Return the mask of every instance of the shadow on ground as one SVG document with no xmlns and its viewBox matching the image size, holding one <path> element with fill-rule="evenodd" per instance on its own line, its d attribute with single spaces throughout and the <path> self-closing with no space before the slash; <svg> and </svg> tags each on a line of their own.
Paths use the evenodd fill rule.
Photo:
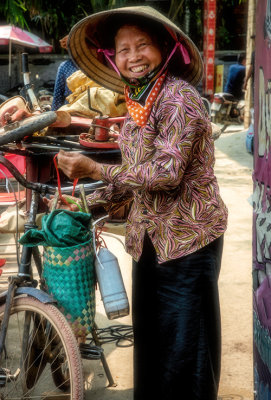
<svg viewBox="0 0 271 400">
<path fill-rule="evenodd" d="M 237 162 L 242 166 L 250 168 L 251 166 L 251 161 L 254 157 L 248 153 L 246 149 L 246 134 L 247 130 L 239 130 L 233 131 L 232 128 L 229 132 L 227 131 L 221 134 L 221 136 L 215 142 L 215 147 L 219 150 L 223 152 L 228 158 L 233 160 Z M 232 137 L 232 135 L 236 136 L 234 142 Z"/>
</svg>

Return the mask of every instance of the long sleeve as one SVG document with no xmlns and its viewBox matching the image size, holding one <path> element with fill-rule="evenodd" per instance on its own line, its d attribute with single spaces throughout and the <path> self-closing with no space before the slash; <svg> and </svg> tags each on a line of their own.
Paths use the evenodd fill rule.
<svg viewBox="0 0 271 400">
<path fill-rule="evenodd" d="M 119 189 L 115 187 L 111 183 L 105 188 L 99 189 L 94 192 L 87 197 L 87 202 L 91 210 L 99 207 L 103 207 L 108 213 L 113 214 L 119 210 L 123 206 L 131 202 L 133 198 L 133 194 L 131 191 L 123 189 Z"/>
</svg>

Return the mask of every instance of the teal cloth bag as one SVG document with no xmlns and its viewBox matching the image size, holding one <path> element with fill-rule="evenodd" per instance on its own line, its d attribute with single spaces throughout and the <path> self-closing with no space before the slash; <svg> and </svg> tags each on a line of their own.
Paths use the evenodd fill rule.
<svg viewBox="0 0 271 400">
<path fill-rule="evenodd" d="M 30 247 L 36 246 L 38 245 L 60 247 L 78 245 L 91 239 L 91 232 L 90 228 L 91 220 L 91 215 L 83 212 L 74 212 L 62 209 L 57 209 L 48 214 L 44 215 L 42 218 L 42 225 L 41 229 L 32 229 L 28 231 L 21 237 L 20 242 L 23 245 Z"/>
</svg>

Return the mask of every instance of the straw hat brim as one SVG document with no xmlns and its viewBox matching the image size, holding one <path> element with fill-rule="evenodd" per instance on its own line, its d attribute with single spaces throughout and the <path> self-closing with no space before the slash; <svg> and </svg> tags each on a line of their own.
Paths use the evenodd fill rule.
<svg viewBox="0 0 271 400">
<path fill-rule="evenodd" d="M 198 49 L 188 36 L 177 26 L 165 16 L 153 8 L 148 6 L 136 6 L 134 7 L 127 7 L 108 10 L 93 14 L 79 21 L 72 29 L 69 35 L 68 44 L 68 51 L 75 64 L 91 79 L 102 86 L 118 93 L 123 93 L 124 83 L 116 72 L 106 64 L 107 63 L 101 55 L 97 53 L 97 49 L 101 47 L 101 43 L 97 42 L 97 31 L 102 26 L 105 33 L 107 28 L 107 19 L 113 15 L 119 14 L 136 15 L 148 18 L 161 24 L 169 31 L 174 38 L 182 43 L 186 48 L 190 57 L 190 64 L 184 64 L 182 57 L 178 54 L 172 59 L 181 72 L 180 77 L 195 86 L 199 83 L 202 77 L 203 69 L 203 63 Z M 175 52 L 179 54 L 179 49 Z"/>
</svg>

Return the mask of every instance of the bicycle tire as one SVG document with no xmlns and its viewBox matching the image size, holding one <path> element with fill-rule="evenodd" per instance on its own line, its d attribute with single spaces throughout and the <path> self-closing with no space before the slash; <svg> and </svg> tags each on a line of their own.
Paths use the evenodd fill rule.
<svg viewBox="0 0 271 400">
<path fill-rule="evenodd" d="M 63 367 L 62 359 L 63 355 L 61 351 L 59 355 L 51 365 L 51 371 L 53 380 L 56 386 L 61 390 L 65 392 L 65 391 L 69 390 L 70 383 L 67 375 L 67 371 L 65 368 L 61 368 Z"/>
<path fill-rule="evenodd" d="M 2 356 L 0 370 L 10 371 L 9 379 L 6 378 L 4 383 L 0 380 L 0 398 L 4 400 L 10 400 L 20 398 L 25 398 L 29 399 L 38 398 L 48 398 L 45 396 L 64 396 L 65 399 L 76 400 L 84 400 L 84 384 L 82 362 L 77 341 L 67 321 L 62 313 L 53 304 L 45 304 L 31 297 L 22 297 L 14 300 L 14 303 L 11 309 L 10 317 L 5 344 L 4 356 Z M 52 365 L 57 360 L 58 368 L 62 363 L 65 369 L 69 384 L 56 388 L 52 374 Z M 46 340 L 43 347 L 37 345 L 38 339 L 40 340 L 41 336 Z M 3 318 L 4 308 L 4 304 L 0 308 L 0 325 Z M 30 323 L 29 328 L 26 322 L 28 317 Z M 35 362 L 37 365 L 40 360 L 40 370 L 38 365 L 33 366 Z M 46 327 L 47 330 L 42 332 L 42 327 Z M 26 345 L 22 346 L 23 338 Z M 15 377 L 16 370 L 19 374 Z M 58 357 L 61 351 L 61 358 Z M 41 325 L 38 321 L 42 321 Z"/>
<path fill-rule="evenodd" d="M 57 117 L 56 113 L 52 111 L 48 111 L 25 119 L 21 121 L 18 121 L 18 126 L 13 129 L 9 131 L 5 131 L 4 127 L 0 128 L 0 145 L 3 145 L 17 141 L 19 141 L 26 136 L 30 136 L 34 134 L 34 133 L 43 129 L 51 124 L 56 121 Z"/>
</svg>

